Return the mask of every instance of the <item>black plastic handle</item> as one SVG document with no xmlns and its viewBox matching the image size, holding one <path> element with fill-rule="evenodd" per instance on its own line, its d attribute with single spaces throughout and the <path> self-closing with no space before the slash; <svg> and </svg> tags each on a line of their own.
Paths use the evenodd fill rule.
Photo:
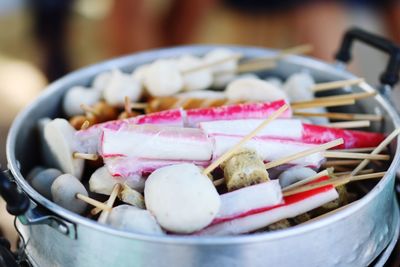
<svg viewBox="0 0 400 267">
<path fill-rule="evenodd" d="M 352 28 L 346 32 L 342 40 L 341 46 L 335 57 L 338 60 L 342 62 L 347 63 L 351 60 L 351 47 L 355 40 L 360 41 L 386 53 L 389 55 L 389 61 L 387 65 L 386 70 L 381 74 L 380 79 L 381 83 L 387 85 L 393 86 L 397 83 L 399 79 L 400 63 L 400 48 L 392 42 L 382 37 L 368 32 L 359 28 Z"/>
<path fill-rule="evenodd" d="M 25 213 L 29 208 L 30 202 L 27 196 L 23 193 L 19 191 L 15 183 L 10 180 L 4 172 L 0 170 L 0 194 L 6 202 L 7 204 L 6 208 L 9 213 L 15 216 L 21 215 Z"/>
</svg>

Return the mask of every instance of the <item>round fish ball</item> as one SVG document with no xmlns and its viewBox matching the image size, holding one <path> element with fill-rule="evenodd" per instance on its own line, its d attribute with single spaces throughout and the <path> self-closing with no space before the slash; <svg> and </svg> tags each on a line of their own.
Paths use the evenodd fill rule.
<svg viewBox="0 0 400 267">
<path fill-rule="evenodd" d="M 207 88 L 211 86 L 213 82 L 213 76 L 211 71 L 208 67 L 204 69 L 199 70 L 189 73 L 183 75 L 183 90 L 188 91 L 198 90 L 202 90 Z M 183 72 L 186 70 L 200 66 L 203 64 L 203 61 L 199 58 L 192 56 L 187 55 L 182 57 L 178 60 L 178 68 Z"/>
<path fill-rule="evenodd" d="M 264 80 L 272 84 L 278 88 L 283 89 L 283 81 L 277 77 L 269 77 Z"/>
<path fill-rule="evenodd" d="M 70 117 L 77 115 L 84 114 L 84 112 L 81 107 L 81 104 L 85 104 L 90 106 L 93 105 L 99 101 L 101 97 L 101 92 L 91 89 L 80 86 L 76 86 L 68 90 L 63 99 L 63 109 L 66 115 Z"/>
<path fill-rule="evenodd" d="M 76 213 L 81 214 L 86 210 L 87 204 L 83 201 L 75 197 L 78 193 L 87 196 L 88 196 L 88 192 L 82 184 L 77 178 L 72 175 L 68 174 L 63 174 L 55 179 L 51 187 L 51 193 L 53 201 L 57 204 L 71 211 Z"/>
<path fill-rule="evenodd" d="M 38 173 L 32 178 L 30 182 L 33 188 L 45 197 L 49 199 L 53 198 L 52 197 L 51 192 L 51 188 L 52 184 L 56 178 L 62 175 L 61 171 L 57 169 L 51 168 L 43 170 L 42 171 Z"/>
<path fill-rule="evenodd" d="M 312 176 L 316 175 L 316 173 L 313 169 L 306 167 L 298 166 L 294 166 L 281 173 L 278 178 L 280 184 L 282 188 L 286 187 L 294 183 Z"/>
<path fill-rule="evenodd" d="M 217 88 L 222 88 L 226 87 L 229 83 L 235 80 L 237 76 L 233 73 L 221 73 L 219 74 L 214 74 L 214 79 L 212 87 Z"/>
<path fill-rule="evenodd" d="M 290 102 L 303 101 L 308 101 L 314 99 L 314 95 L 312 91 L 311 92 L 311 87 L 315 85 L 315 82 L 312 76 L 307 72 L 297 72 L 299 73 L 292 74 L 286 81 L 283 86 L 283 90 L 285 91 L 289 98 Z M 310 117 L 309 120 L 314 124 L 329 124 L 329 119 L 322 117 Z M 318 113 L 325 113 L 327 112 L 325 108 L 321 107 L 322 108 L 315 108 L 307 109 L 301 110 L 305 112 Z"/>
<path fill-rule="evenodd" d="M 131 188 L 139 191 L 143 191 L 144 185 L 145 180 L 141 177 L 129 177 L 123 179 L 119 177 L 113 177 L 105 166 L 97 169 L 91 176 L 89 180 L 89 191 L 101 194 L 110 195 L 112 191 L 115 184 L 119 183 L 124 182 Z"/>
<path fill-rule="evenodd" d="M 269 82 L 260 79 L 250 78 L 241 78 L 229 83 L 225 91 L 226 95 L 228 99 L 236 99 L 246 101 L 274 101 L 283 99 L 287 99 L 287 96 L 284 91 L 283 91 Z"/>
<path fill-rule="evenodd" d="M 207 63 L 211 63 L 219 61 L 227 58 L 233 55 L 235 53 L 234 52 L 228 49 L 222 48 L 218 48 L 212 50 L 205 55 L 204 60 Z M 238 59 L 233 59 L 217 65 L 212 66 L 212 72 L 215 74 L 219 72 L 229 73 L 229 72 L 233 73 L 236 71 L 238 63 Z"/>
<path fill-rule="evenodd" d="M 176 62 L 172 60 L 168 60 L 162 59 L 163 60 L 158 60 L 151 64 L 145 74 L 144 83 L 147 90 L 151 95 L 156 97 L 169 96 L 173 95 L 177 93 L 182 90 L 183 86 L 183 78 L 178 67 Z"/>
<path fill-rule="evenodd" d="M 106 87 L 110 80 L 112 75 L 112 72 L 110 71 L 105 71 L 107 72 L 103 72 L 95 76 L 95 77 L 92 82 L 92 87 L 96 90 L 103 92 L 104 88 Z"/>
<path fill-rule="evenodd" d="M 158 235 L 163 235 L 164 233 L 160 226 L 157 222 L 153 215 L 147 210 L 140 209 L 133 206 L 127 205 L 121 205 L 112 209 L 107 220 L 107 224 L 118 229 L 135 233 L 147 234 Z"/>
<path fill-rule="evenodd" d="M 151 174 L 146 181 L 145 188 L 145 203 L 147 208 L 156 218 L 159 223 L 163 228 L 176 233 L 191 233 L 199 230 L 209 225 L 216 215 L 220 207 L 220 197 L 213 184 L 209 178 L 201 173 L 200 169 L 194 164 L 185 163 L 165 167 L 158 169 Z"/>
<path fill-rule="evenodd" d="M 284 82 L 283 89 L 285 91 L 289 98 L 291 102 L 312 100 L 314 98 L 314 94 L 311 90 L 311 87 L 316 84 L 315 83 L 312 77 L 309 73 L 305 72 L 301 72 L 293 74 Z"/>
<path fill-rule="evenodd" d="M 125 103 L 125 97 L 127 97 L 133 102 L 137 102 L 141 97 L 143 92 L 142 87 L 138 81 L 134 79 L 129 75 L 125 74 L 118 70 L 113 70 L 110 78 L 103 91 L 103 96 L 107 103 L 112 106 L 117 106 L 122 107 Z"/>
<path fill-rule="evenodd" d="M 26 179 L 29 183 L 33 177 L 34 177 L 39 173 L 44 170 L 45 170 L 45 167 L 41 166 L 37 166 L 35 167 L 27 174 Z"/>
<path fill-rule="evenodd" d="M 132 78 L 139 82 L 141 86 L 143 86 L 145 77 L 145 75 L 150 65 L 151 64 L 144 64 L 146 65 L 142 65 L 134 69 L 134 71 L 132 73 Z"/>
<path fill-rule="evenodd" d="M 58 118 L 49 122 L 45 125 L 44 132 L 44 138 L 49 148 L 51 155 L 46 155 L 46 156 L 54 158 L 56 162 L 56 168 L 61 170 L 63 173 L 67 173 L 71 174 L 80 179 L 81 178 L 84 166 L 84 159 L 74 158 L 73 155 L 75 143 L 75 136 L 76 130 L 71 126 L 67 120 Z"/>
</svg>

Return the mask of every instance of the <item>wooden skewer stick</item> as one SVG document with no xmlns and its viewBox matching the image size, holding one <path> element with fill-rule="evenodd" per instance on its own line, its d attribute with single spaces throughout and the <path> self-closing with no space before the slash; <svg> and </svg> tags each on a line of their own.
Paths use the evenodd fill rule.
<svg viewBox="0 0 400 267">
<path fill-rule="evenodd" d="M 292 110 L 297 110 L 313 108 L 320 107 L 329 107 L 340 106 L 351 105 L 355 104 L 355 100 L 353 99 L 341 99 L 343 100 L 339 100 L 319 101 L 308 101 L 293 103 L 291 103 Z"/>
<path fill-rule="evenodd" d="M 327 151 L 323 153 L 324 157 L 329 158 L 340 158 L 357 159 L 361 159 L 380 160 L 390 160 L 390 156 L 389 155 L 373 154 L 357 153 L 347 152 Z"/>
<path fill-rule="evenodd" d="M 364 120 L 360 121 L 355 121 L 339 122 L 331 123 L 324 125 L 326 126 L 334 128 L 360 128 L 369 127 L 370 125 L 370 121 L 368 120 Z"/>
<path fill-rule="evenodd" d="M 348 100 L 357 100 L 366 98 L 374 96 L 378 93 L 376 92 L 361 92 L 363 93 L 358 93 L 346 94 L 330 96 L 313 98 L 315 99 L 311 100 L 305 101 L 292 102 L 291 105 L 303 105 L 313 103 L 318 103 L 322 102 L 324 103 L 333 101 Z"/>
<path fill-rule="evenodd" d="M 358 148 L 342 149 L 335 149 L 335 151 L 342 152 L 354 152 L 358 153 L 365 152 L 369 152 L 373 151 L 376 147 L 368 147 L 364 148 Z"/>
<path fill-rule="evenodd" d="M 99 116 L 99 113 L 92 107 L 85 104 L 81 104 L 80 106 L 83 111 L 88 115 L 92 115 Z"/>
<path fill-rule="evenodd" d="M 315 84 L 311 89 L 311 91 L 316 92 L 325 91 L 340 88 L 347 86 L 350 86 L 359 84 L 363 82 L 364 82 L 364 78 L 355 78 L 357 79 L 353 79 L 337 81 L 322 83 Z"/>
<path fill-rule="evenodd" d="M 73 158 L 82 159 L 88 160 L 95 161 L 98 159 L 98 155 L 96 154 L 90 154 L 86 153 L 74 152 L 73 154 Z"/>
<path fill-rule="evenodd" d="M 91 215 L 96 215 L 102 211 L 103 210 L 97 207 L 96 207 L 94 208 L 90 211 Z M 102 203 L 105 204 L 106 206 L 107 202 L 106 200 L 105 202 Z"/>
<path fill-rule="evenodd" d="M 127 96 L 125 96 L 124 101 L 124 108 L 125 112 L 128 116 L 132 114 L 132 110 L 131 101 L 129 97 Z"/>
<path fill-rule="evenodd" d="M 250 133 L 240 140 L 236 145 L 226 152 L 211 164 L 203 171 L 203 175 L 207 175 L 222 163 L 232 156 L 242 145 L 257 135 L 259 131 L 263 129 L 270 123 L 290 107 L 286 104 L 285 104 L 272 114 L 262 123 L 255 129 Z"/>
<path fill-rule="evenodd" d="M 296 111 L 295 110 L 294 115 L 298 116 L 307 117 L 323 117 L 331 119 L 344 120 L 365 120 L 376 121 L 380 121 L 384 118 L 380 115 L 370 114 L 360 114 L 340 113 L 328 113 L 330 112 L 324 113 L 314 113 L 306 112 Z"/>
<path fill-rule="evenodd" d="M 106 223 L 107 219 L 117 197 L 121 189 L 121 186 L 118 182 L 113 188 L 113 189 L 108 200 L 107 201 L 106 205 L 110 208 L 110 211 L 102 212 L 98 220 L 99 223 Z"/>
<path fill-rule="evenodd" d="M 340 176 L 347 175 L 351 174 L 351 171 L 347 171 L 343 172 L 339 172 L 333 174 L 336 176 Z M 365 169 L 367 170 L 363 170 L 358 173 L 360 174 L 366 174 L 373 173 L 374 171 L 374 169 Z"/>
<path fill-rule="evenodd" d="M 380 143 L 371 153 L 371 154 L 375 155 L 380 153 L 386 146 L 390 144 L 390 142 L 400 134 L 400 128 L 397 128 Z M 351 175 L 356 175 L 360 171 L 366 167 L 370 161 L 371 160 L 365 159 L 352 171 Z"/>
<path fill-rule="evenodd" d="M 181 73 L 184 75 L 186 75 L 197 71 L 215 66 L 227 62 L 234 60 L 238 60 L 243 56 L 240 54 L 233 54 L 224 58 L 210 62 L 206 62 L 197 66 L 192 67 L 182 71 Z"/>
<path fill-rule="evenodd" d="M 85 120 L 83 124 L 81 126 L 80 130 L 84 130 L 88 128 L 89 128 L 90 124 L 91 123 L 87 120 Z"/>
<path fill-rule="evenodd" d="M 254 72 L 257 71 L 271 69 L 275 68 L 277 64 L 276 61 L 272 60 L 263 60 L 265 61 L 259 60 L 253 60 L 255 61 L 250 60 L 247 62 L 245 62 L 239 65 L 238 66 L 235 72 L 238 73 Z"/>
<path fill-rule="evenodd" d="M 343 166 L 348 166 L 360 164 L 361 160 L 329 160 L 331 161 L 327 161 L 324 163 L 323 164 L 324 167 L 328 167 Z"/>
<path fill-rule="evenodd" d="M 381 178 L 387 173 L 385 172 L 377 172 L 379 173 L 366 174 L 355 176 L 349 176 L 349 175 L 338 177 L 340 178 L 335 178 L 328 180 L 311 184 L 310 185 L 306 185 L 283 192 L 283 196 L 288 196 L 299 193 L 307 191 L 325 186 L 330 185 L 334 186 L 335 187 L 346 184 L 350 182 L 363 180 Z"/>
<path fill-rule="evenodd" d="M 310 149 L 305 150 L 288 156 L 274 161 L 269 162 L 265 164 L 266 169 L 268 169 L 284 164 L 303 157 L 329 149 L 335 147 L 344 143 L 344 140 L 341 138 L 334 140 L 321 145 L 319 145 Z"/>
<path fill-rule="evenodd" d="M 102 210 L 109 211 L 111 211 L 111 208 L 103 203 L 101 202 L 86 196 L 79 193 L 77 195 L 76 193 L 76 198 L 77 198 L 85 202 Z"/>
<path fill-rule="evenodd" d="M 311 176 L 299 181 L 287 186 L 283 188 L 282 189 L 283 192 L 287 191 L 291 189 L 296 188 L 303 185 L 315 180 L 316 180 L 324 176 L 329 176 L 329 171 L 327 170 L 323 170 L 315 175 Z"/>
<path fill-rule="evenodd" d="M 213 181 L 214 186 L 217 187 L 223 184 L 224 184 L 225 180 L 224 178 L 220 178 L 220 179 Z"/>
</svg>

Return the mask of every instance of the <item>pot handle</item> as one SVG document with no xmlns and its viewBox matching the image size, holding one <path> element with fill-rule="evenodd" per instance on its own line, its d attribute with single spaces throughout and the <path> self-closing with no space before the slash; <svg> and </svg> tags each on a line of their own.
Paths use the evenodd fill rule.
<svg viewBox="0 0 400 267">
<path fill-rule="evenodd" d="M 24 193 L 19 190 L 17 185 L 9 178 L 13 175 L 7 175 L 7 171 L 0 170 L 0 196 L 3 197 L 7 204 L 6 208 L 9 213 L 15 216 L 17 216 L 20 222 L 25 225 L 32 225 L 45 224 L 50 226 L 58 231 L 63 234 L 73 239 L 77 239 L 76 229 L 75 225 L 58 217 L 48 213 L 47 211 L 39 207 L 27 197 Z"/>
<path fill-rule="evenodd" d="M 352 28 L 347 31 L 343 37 L 342 42 L 340 48 L 335 57 L 339 61 L 344 63 L 348 63 L 351 59 L 351 47 L 355 40 L 360 41 L 388 54 L 389 56 L 389 61 L 384 72 L 380 75 L 380 82 L 384 85 L 388 85 L 392 87 L 397 83 L 399 79 L 400 63 L 400 48 L 392 42 L 382 37 L 368 32 L 362 29 L 358 28 Z"/>
<path fill-rule="evenodd" d="M 27 196 L 23 193 L 19 191 L 17 185 L 10 180 L 5 173 L 5 172 L 0 170 L 0 194 L 6 202 L 8 206 L 6 206 L 8 213 L 13 214 L 11 215 L 18 216 L 23 214 L 29 209 L 30 202 Z"/>
</svg>

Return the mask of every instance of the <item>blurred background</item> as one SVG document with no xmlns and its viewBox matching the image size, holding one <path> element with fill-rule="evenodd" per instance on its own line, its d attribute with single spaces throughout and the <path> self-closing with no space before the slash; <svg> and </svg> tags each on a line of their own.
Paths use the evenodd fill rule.
<svg viewBox="0 0 400 267">
<path fill-rule="evenodd" d="M 332 61 L 344 31 L 351 26 L 358 26 L 387 37 L 400 44 L 400 1 L 358 0 L 337 1 L 317 0 L 180 0 L 0 0 L 0 163 L 6 167 L 5 152 L 5 143 L 8 127 L 18 112 L 38 95 L 48 83 L 75 69 L 109 58 L 152 48 L 197 43 L 217 43 L 250 45 L 282 49 L 305 43 L 314 44 L 314 51 L 312 55 L 327 61 Z M 359 44 L 354 47 L 354 62 L 351 67 L 352 71 L 365 78 L 373 84 L 377 84 L 379 74 L 383 69 L 387 58 L 382 54 Z M 15 235 L 12 229 L 12 218 L 2 213 L 4 204 L 0 202 L 0 224 L 7 237 L 15 241 Z"/>
</svg>

